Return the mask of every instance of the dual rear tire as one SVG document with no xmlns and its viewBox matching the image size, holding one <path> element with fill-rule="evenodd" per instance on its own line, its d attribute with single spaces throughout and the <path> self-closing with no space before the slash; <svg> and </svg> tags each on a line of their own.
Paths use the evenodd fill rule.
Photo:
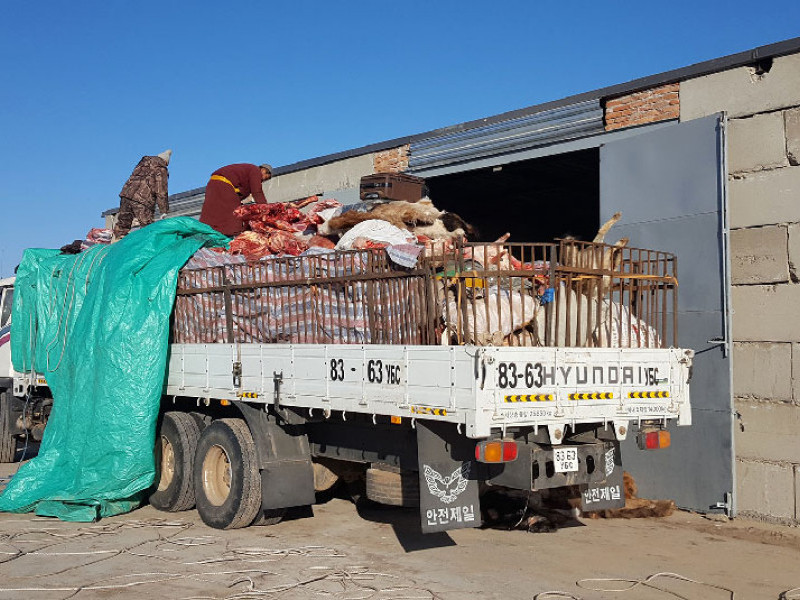
<svg viewBox="0 0 800 600">
<path fill-rule="evenodd" d="M 166 412 L 163 417 L 160 432 L 160 443 L 156 444 L 157 465 L 159 465 L 158 484 L 150 498 L 151 504 L 158 509 L 170 511 L 188 510 L 195 505 L 202 520 L 208 526 L 220 529 L 234 529 L 254 525 L 270 525 L 279 522 L 285 514 L 285 509 L 262 511 L 261 479 L 255 444 L 245 420 L 233 418 L 215 420 L 201 431 L 201 423 L 193 415 L 177 412 Z"/>
</svg>

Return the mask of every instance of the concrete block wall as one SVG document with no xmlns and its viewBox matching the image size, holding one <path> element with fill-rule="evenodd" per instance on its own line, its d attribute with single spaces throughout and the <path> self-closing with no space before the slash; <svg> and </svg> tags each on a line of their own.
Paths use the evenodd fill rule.
<svg viewBox="0 0 800 600">
<path fill-rule="evenodd" d="M 735 440 L 736 452 L 737 502 L 739 515 L 788 524 L 800 524 L 800 280 L 797 273 L 800 266 L 800 54 L 775 58 L 766 73 L 746 66 L 680 82 L 680 119 L 684 121 L 724 111 L 728 113 L 728 174 L 734 351 L 733 356 L 734 405 L 737 415 Z"/>
</svg>

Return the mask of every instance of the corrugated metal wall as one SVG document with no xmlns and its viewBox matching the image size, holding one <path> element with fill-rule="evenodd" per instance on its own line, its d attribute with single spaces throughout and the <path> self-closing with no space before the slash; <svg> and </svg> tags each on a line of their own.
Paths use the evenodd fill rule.
<svg viewBox="0 0 800 600">
<path fill-rule="evenodd" d="M 598 100 L 592 100 L 543 111 L 523 117 L 413 142 L 410 146 L 410 171 L 429 169 L 441 165 L 465 162 L 488 156 L 514 152 L 604 132 L 603 119 L 603 110 Z"/>
</svg>

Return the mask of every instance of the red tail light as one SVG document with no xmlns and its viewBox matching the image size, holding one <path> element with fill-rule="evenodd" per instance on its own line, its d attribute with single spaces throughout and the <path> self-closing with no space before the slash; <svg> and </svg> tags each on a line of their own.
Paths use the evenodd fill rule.
<svg viewBox="0 0 800 600">
<path fill-rule="evenodd" d="M 644 432 L 640 435 L 639 442 L 640 448 L 649 450 L 666 448 L 670 446 L 671 442 L 670 431 L 659 430 Z"/>
<path fill-rule="evenodd" d="M 475 459 L 480 462 L 487 463 L 501 463 L 515 461 L 518 455 L 518 447 L 516 442 L 512 440 L 491 440 L 477 443 L 475 449 Z"/>
</svg>

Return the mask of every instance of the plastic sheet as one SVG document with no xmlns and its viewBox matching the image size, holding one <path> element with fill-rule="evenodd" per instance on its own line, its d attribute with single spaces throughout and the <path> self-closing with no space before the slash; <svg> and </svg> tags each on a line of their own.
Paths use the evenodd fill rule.
<svg viewBox="0 0 800 600">
<path fill-rule="evenodd" d="M 154 440 L 167 360 L 170 316 L 174 302 L 178 270 L 200 246 L 226 246 L 230 239 L 191 218 L 181 217 L 160 221 L 132 233 L 116 244 L 95 246 L 78 255 L 64 256 L 53 250 L 28 250 L 23 257 L 18 273 L 12 323 L 12 362 L 18 371 L 37 370 L 45 376 L 54 396 L 54 405 L 37 458 L 21 466 L 0 498 L 0 511 L 30 512 L 72 521 L 91 521 L 131 510 L 139 505 L 155 476 Z"/>
</svg>

